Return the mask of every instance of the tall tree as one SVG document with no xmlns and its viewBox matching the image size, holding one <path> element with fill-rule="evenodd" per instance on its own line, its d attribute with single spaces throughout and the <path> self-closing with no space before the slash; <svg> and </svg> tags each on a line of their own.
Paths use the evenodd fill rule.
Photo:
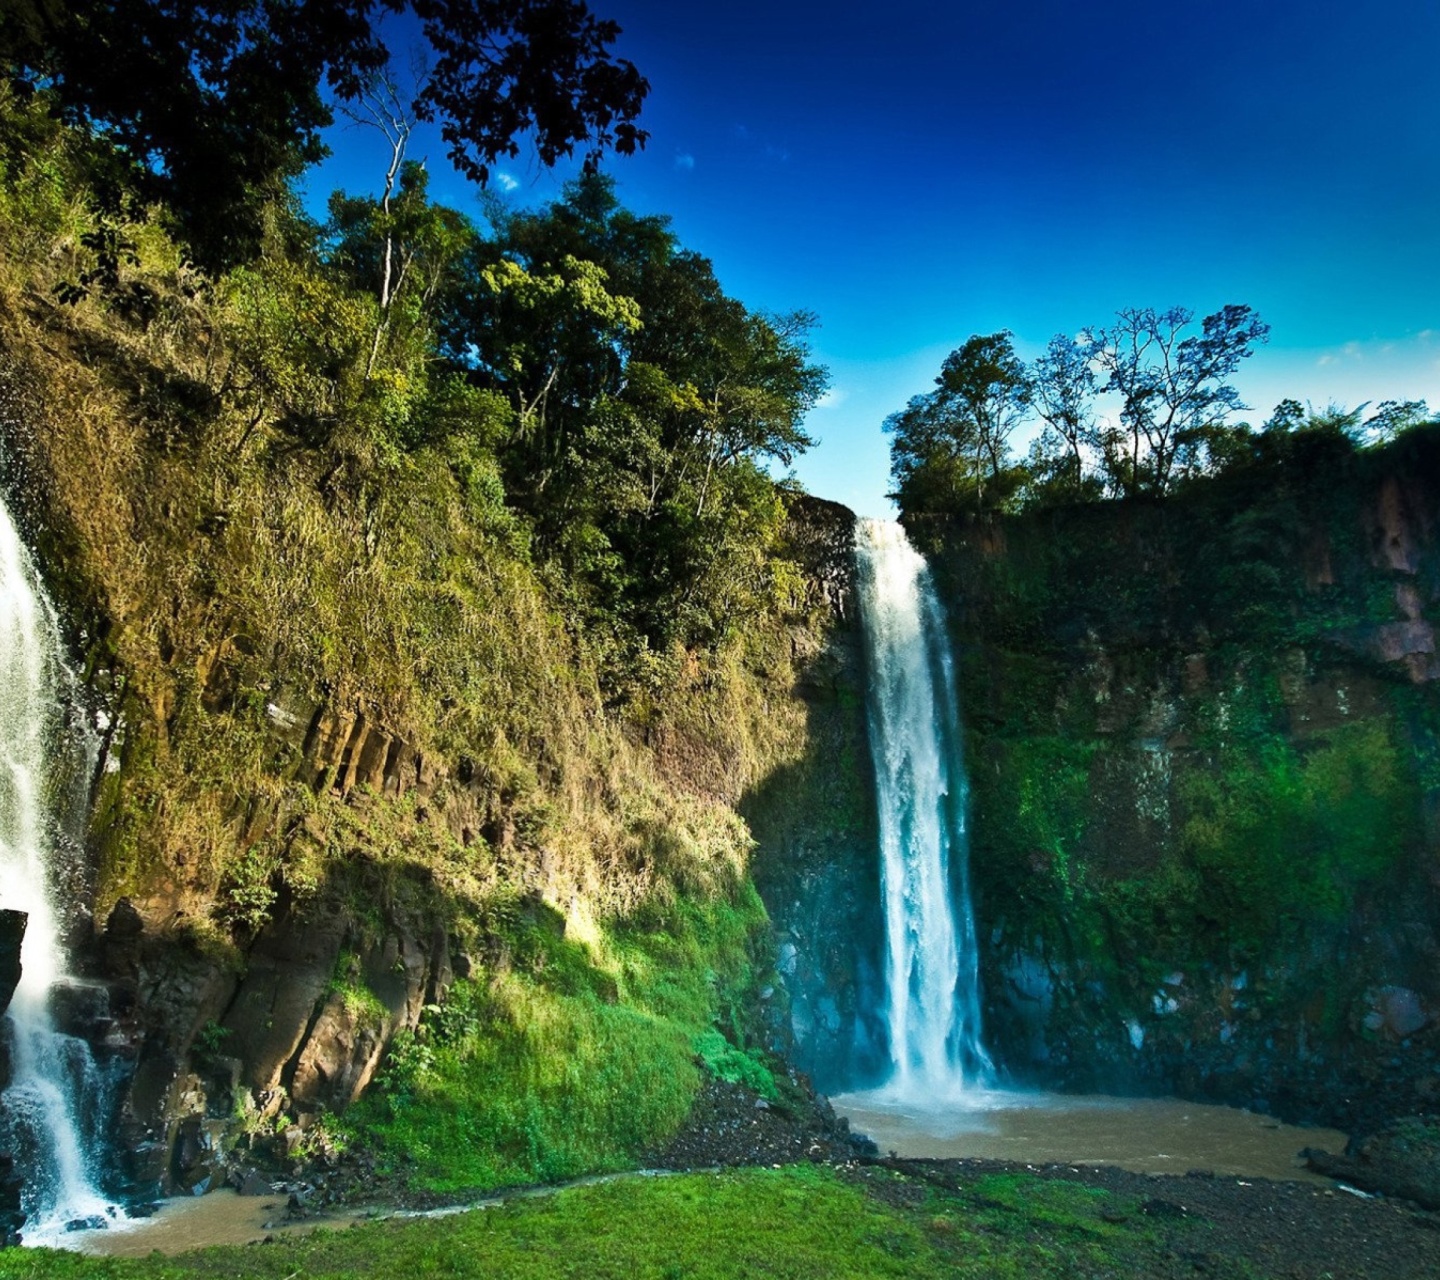
<svg viewBox="0 0 1440 1280">
<path fill-rule="evenodd" d="M 1055 334 L 1032 368 L 1033 407 L 1044 428 L 1034 453 L 1042 464 L 1055 472 L 1054 482 L 1062 491 L 1075 495 L 1081 493 L 1084 479 L 1084 451 L 1100 444 L 1093 408 L 1097 389 L 1090 346 L 1067 334 Z"/>
<path fill-rule="evenodd" d="M 1008 495 L 1009 437 L 1029 411 L 1033 390 L 1023 363 L 1015 353 L 1009 330 L 991 335 L 975 335 L 946 357 L 931 393 L 912 399 L 906 409 L 886 419 L 885 430 L 893 435 L 892 472 L 901 506 L 904 510 L 979 509 L 1001 505 Z"/>
<path fill-rule="evenodd" d="M 355 102 L 391 58 L 375 24 L 386 13 L 411 12 L 433 54 L 432 69 L 408 107 L 416 120 L 439 121 L 451 160 L 467 176 L 484 184 L 497 160 L 518 153 L 521 138 L 529 137 L 546 165 L 583 148 L 589 166 L 606 147 L 626 154 L 645 144 L 646 134 L 635 122 L 649 86 L 632 64 L 610 52 L 620 28 L 594 16 L 580 0 L 128 0 L 8 0 L 0 9 L 0 58 L 13 85 L 25 90 L 43 89 L 68 119 L 101 127 L 134 165 L 133 177 L 143 194 L 168 203 L 198 260 L 213 268 L 231 265 L 255 252 L 259 235 L 257 205 L 324 152 L 319 131 L 333 120 L 327 97 Z"/>
<path fill-rule="evenodd" d="M 625 617 L 650 644 L 702 640 L 735 623 L 756 573 L 753 552 L 778 529 L 779 504 L 765 465 L 786 465 L 810 444 L 802 419 L 826 387 L 826 372 L 811 361 L 806 341 L 810 315 L 768 316 L 750 311 L 723 291 L 707 258 L 682 248 L 665 218 L 635 215 L 619 206 L 611 180 L 594 174 L 569 185 L 562 200 L 541 211 L 500 214 L 495 241 L 477 246 L 475 263 L 439 315 L 444 351 L 476 383 L 502 392 L 516 407 L 515 428 L 502 454 L 508 491 L 534 522 L 537 545 L 590 590 L 606 617 Z"/>
<path fill-rule="evenodd" d="M 1202 466 L 1206 439 L 1230 413 L 1245 408 L 1236 389 L 1226 381 L 1268 336 L 1269 328 L 1248 305 L 1228 305 L 1203 320 L 1200 333 L 1188 333 L 1194 313 L 1186 308 L 1121 310 L 1114 326 L 1085 332 L 1105 379 L 1104 389 L 1121 396 L 1120 428 L 1105 437 L 1105 465 L 1113 486 L 1126 495 L 1169 492 L 1176 480 Z"/>
</svg>

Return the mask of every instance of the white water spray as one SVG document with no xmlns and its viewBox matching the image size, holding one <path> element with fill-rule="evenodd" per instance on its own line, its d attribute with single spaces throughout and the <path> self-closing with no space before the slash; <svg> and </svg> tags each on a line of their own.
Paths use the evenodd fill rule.
<svg viewBox="0 0 1440 1280">
<path fill-rule="evenodd" d="M 50 1011 L 50 990 L 67 978 L 53 880 L 57 833 L 52 815 L 59 806 L 54 765 L 64 757 L 60 711 L 65 672 L 56 622 L 27 553 L 5 506 L 0 502 L 0 906 L 26 912 L 29 918 L 22 951 L 23 974 L 7 1014 L 14 1077 L 0 1104 L 25 1180 L 24 1207 L 30 1219 L 23 1230 L 26 1243 L 53 1243 L 69 1221 L 110 1214 L 111 1207 L 93 1182 L 94 1153 L 87 1150 L 78 1113 L 83 1101 L 93 1101 L 100 1085 L 88 1044 L 56 1031 Z"/>
<path fill-rule="evenodd" d="M 861 615 L 869 665 L 868 710 L 879 809 L 891 1074 L 886 1090 L 899 1099 L 937 1102 L 989 1084 L 994 1068 L 982 1044 L 976 937 L 970 898 L 966 833 L 966 784 L 961 759 L 956 682 L 943 613 L 924 558 L 911 547 L 901 526 L 891 522 L 860 520 L 855 535 Z"/>
</svg>

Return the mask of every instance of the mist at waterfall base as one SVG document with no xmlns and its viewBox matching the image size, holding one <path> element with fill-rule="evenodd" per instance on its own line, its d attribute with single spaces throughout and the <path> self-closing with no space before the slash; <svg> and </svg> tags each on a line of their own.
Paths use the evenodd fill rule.
<svg viewBox="0 0 1440 1280">
<path fill-rule="evenodd" d="M 57 988 L 73 981 L 67 974 L 57 880 L 66 865 L 76 865 L 79 849 L 71 837 L 81 822 L 93 740 L 79 722 L 68 722 L 64 712 L 74 685 L 64 662 L 56 619 L 8 510 L 0 502 L 0 906 L 27 912 L 28 920 L 21 956 L 22 976 L 0 1030 L 10 1045 L 13 1078 L 0 1100 L 0 1149 L 11 1152 L 23 1177 L 24 1242 L 55 1244 L 71 1223 L 115 1219 L 118 1210 L 97 1186 L 109 1086 L 85 1041 L 57 1030 L 51 1006 Z"/>
<path fill-rule="evenodd" d="M 984 1157 L 1022 1162 L 1114 1163 L 1142 1172 L 1184 1172 L 1195 1166 L 1243 1176 L 1307 1177 L 1296 1154 L 1304 1145 L 1346 1142 L 1343 1134 L 1294 1129 L 1239 1109 L 1171 1100 L 1059 1095 L 1004 1088 L 983 1041 L 978 950 L 968 868 L 967 799 L 956 676 L 944 611 L 925 561 L 896 523 L 861 519 L 855 529 L 857 588 L 867 667 L 867 711 L 878 808 L 880 883 L 885 933 L 886 1009 L 890 1070 L 880 1087 L 831 1097 L 836 1110 L 885 1150 L 912 1157 Z"/>
</svg>

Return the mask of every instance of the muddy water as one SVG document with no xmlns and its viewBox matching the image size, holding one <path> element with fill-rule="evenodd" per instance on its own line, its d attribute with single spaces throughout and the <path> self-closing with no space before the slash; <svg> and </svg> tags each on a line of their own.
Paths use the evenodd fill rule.
<svg viewBox="0 0 1440 1280">
<path fill-rule="evenodd" d="M 1222 1175 L 1329 1182 L 1307 1171 L 1297 1153 L 1307 1145 L 1340 1152 L 1348 1139 L 1337 1131 L 1284 1125 L 1268 1117 L 1233 1108 L 1163 1099 L 1147 1099 L 976 1091 L 939 1105 L 902 1099 L 877 1091 L 832 1097 L 836 1112 L 849 1118 L 852 1128 L 871 1137 L 883 1151 L 906 1157 L 987 1158 L 1034 1164 L 1110 1164 L 1141 1173 L 1178 1174 L 1200 1169 Z"/>
<path fill-rule="evenodd" d="M 96 1255 L 131 1257 L 145 1256 L 155 1249 L 168 1255 L 206 1246 L 245 1244 L 271 1236 L 300 1234 L 320 1228 L 346 1227 L 361 1215 L 352 1212 L 337 1216 L 286 1223 L 286 1196 L 243 1197 L 226 1188 L 203 1196 L 164 1200 L 151 1218 L 119 1221 L 106 1230 L 71 1232 L 54 1242 L 58 1246 Z"/>
<path fill-rule="evenodd" d="M 622 1180 L 673 1177 L 675 1170 L 642 1169 L 626 1172 L 586 1176 L 561 1184 L 511 1189 L 476 1201 L 426 1210 L 412 1210 L 381 1206 L 358 1207 L 331 1211 L 322 1216 L 296 1221 L 287 1221 L 285 1196 L 242 1197 L 227 1188 L 198 1198 L 178 1198 L 162 1201 L 154 1215 L 143 1219 L 116 1221 L 109 1230 L 66 1233 L 56 1246 L 100 1256 L 144 1256 L 156 1250 L 168 1255 L 211 1246 L 254 1243 L 269 1238 L 345 1228 L 367 1220 L 433 1218 L 500 1206 L 511 1200 L 541 1198 L 569 1188 L 605 1184 Z"/>
</svg>

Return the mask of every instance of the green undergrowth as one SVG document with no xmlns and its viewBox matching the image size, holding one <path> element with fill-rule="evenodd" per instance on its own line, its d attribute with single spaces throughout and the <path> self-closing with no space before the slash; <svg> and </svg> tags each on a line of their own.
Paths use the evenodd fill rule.
<svg viewBox="0 0 1440 1280">
<path fill-rule="evenodd" d="M 1157 1224 L 1131 1197 L 1079 1184 L 1015 1174 L 984 1176 L 950 1191 L 875 1169 L 851 1175 L 805 1166 L 621 1181 L 572 1189 L 447 1218 L 370 1224 L 251 1248 L 216 1248 L 171 1258 L 113 1261 L 45 1251 L 11 1251 L 0 1255 L 0 1277 L 106 1277 L 115 1280 L 157 1280 L 240 1275 L 255 1277 L 447 1276 L 547 1280 L 579 1276 L 605 1280 L 704 1280 L 723 1277 L 784 1277 L 788 1280 L 844 1280 L 863 1277 L 970 1277 L 1000 1280 L 1082 1276 L 1110 1278 L 1176 1274 L 1175 1249 L 1215 1249 L 1214 1230 L 1192 1220 Z M 1242 1258 L 1225 1257 L 1222 1273 L 1237 1278 L 1263 1276 Z"/>
<path fill-rule="evenodd" d="M 418 1032 L 398 1037 L 377 1091 L 346 1117 L 353 1134 L 377 1147 L 386 1163 L 405 1172 L 413 1186 L 439 1191 L 554 1180 L 631 1166 L 642 1150 L 664 1142 L 683 1123 L 706 1071 L 776 1097 L 774 1078 L 759 1056 L 745 1047 L 743 1005 L 768 959 L 763 950 L 765 911 L 747 882 L 732 898 L 675 899 L 625 923 L 602 927 L 588 943 L 565 937 L 562 923 L 543 910 L 509 923 L 510 956 L 503 971 L 455 984 L 443 1006 L 430 1008 Z"/>
</svg>

